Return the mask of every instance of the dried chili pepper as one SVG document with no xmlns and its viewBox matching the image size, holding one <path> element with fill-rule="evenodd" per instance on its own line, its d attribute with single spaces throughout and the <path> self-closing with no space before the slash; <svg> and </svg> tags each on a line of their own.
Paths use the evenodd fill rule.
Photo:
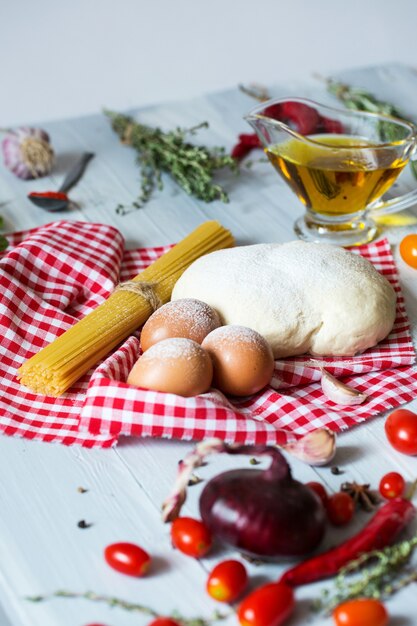
<svg viewBox="0 0 417 626">
<path fill-rule="evenodd" d="M 370 551 L 382 549 L 391 544 L 415 516 L 416 510 L 413 504 L 405 498 L 396 498 L 383 505 L 364 528 L 358 533 L 340 545 L 323 553 L 311 558 L 288 570 L 282 576 L 281 581 L 291 586 L 298 586 L 327 578 L 336 575 L 340 569 L 362 554 Z"/>
<path fill-rule="evenodd" d="M 247 156 L 252 150 L 258 148 L 262 148 L 261 142 L 258 137 L 255 133 L 241 134 L 238 137 L 238 143 L 234 147 L 231 152 L 231 156 L 237 160 L 240 160 Z"/>
<path fill-rule="evenodd" d="M 239 89 L 243 92 L 261 102 L 266 102 L 266 107 L 259 113 L 262 115 L 284 123 L 289 125 L 298 132 L 304 135 L 321 132 L 330 133 L 343 133 L 343 126 L 339 121 L 324 117 L 319 115 L 315 109 L 296 99 L 283 102 L 274 102 L 271 104 L 267 104 L 271 99 L 271 96 L 266 89 L 258 86 L 246 87 L 240 84 Z M 241 160 L 245 157 L 255 148 L 262 148 L 261 143 L 255 134 L 243 134 L 239 136 L 239 140 L 232 150 L 231 156 L 237 160 Z"/>
<path fill-rule="evenodd" d="M 262 111 L 262 115 L 282 122 L 292 124 L 298 132 L 307 135 L 316 131 L 320 126 L 321 121 L 331 122 L 331 120 L 326 120 L 320 117 L 312 107 L 296 101 L 291 101 L 283 103 L 274 103 L 269 105 Z M 238 142 L 231 151 L 231 156 L 237 160 L 241 160 L 249 154 L 254 148 L 262 148 L 261 142 L 256 134 L 240 134 L 238 137 Z"/>
</svg>

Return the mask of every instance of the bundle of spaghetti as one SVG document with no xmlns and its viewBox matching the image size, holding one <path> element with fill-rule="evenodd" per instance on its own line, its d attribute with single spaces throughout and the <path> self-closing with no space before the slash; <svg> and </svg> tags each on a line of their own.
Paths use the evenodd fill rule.
<svg viewBox="0 0 417 626">
<path fill-rule="evenodd" d="M 210 221 L 202 224 L 170 250 L 130 281 L 114 291 L 107 300 L 48 345 L 21 365 L 17 373 L 21 383 L 33 391 L 47 395 L 59 396 L 101 359 L 145 322 L 158 305 L 165 303 L 170 299 L 173 287 L 180 276 L 191 263 L 204 254 L 234 245 L 233 235 L 216 221 Z"/>
</svg>

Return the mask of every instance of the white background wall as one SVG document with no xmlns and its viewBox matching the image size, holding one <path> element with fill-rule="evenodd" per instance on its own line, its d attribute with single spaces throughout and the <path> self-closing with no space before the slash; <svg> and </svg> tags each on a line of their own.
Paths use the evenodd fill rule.
<svg viewBox="0 0 417 626">
<path fill-rule="evenodd" d="M 417 67 L 417 0 L 0 0 L 0 62 L 1 74 L 0 125 L 57 118 L 98 111 L 105 105 L 115 108 L 124 108 L 167 99 L 184 98 L 204 92 L 251 81 L 272 83 L 287 79 L 309 77 L 315 71 L 325 74 L 352 66 L 368 65 L 397 60 Z"/>
</svg>

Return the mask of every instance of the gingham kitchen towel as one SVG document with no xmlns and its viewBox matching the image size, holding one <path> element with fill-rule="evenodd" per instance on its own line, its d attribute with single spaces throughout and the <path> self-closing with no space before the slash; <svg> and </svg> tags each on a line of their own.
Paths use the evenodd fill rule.
<svg viewBox="0 0 417 626">
<path fill-rule="evenodd" d="M 107 225 L 60 221 L 39 228 L 9 236 L 10 245 L 0 259 L 0 331 L 1 337 L 0 432 L 38 440 L 103 447 L 114 445 L 120 435 L 132 435 L 177 438 L 186 440 L 217 436 L 229 442 L 257 442 L 282 443 L 292 436 L 298 436 L 322 425 L 340 431 L 381 412 L 411 400 L 417 392 L 417 371 L 413 365 L 415 356 L 395 266 L 388 242 L 384 240 L 358 248 L 392 283 L 398 295 L 397 316 L 393 331 L 385 341 L 356 358 L 318 359 L 299 357 L 276 362 L 275 374 L 270 387 L 247 399 L 231 400 L 215 390 L 192 399 L 133 388 L 125 383 L 129 370 L 140 354 L 139 337 L 133 336 L 94 370 L 90 371 L 59 399 L 31 393 L 16 380 L 16 370 L 29 357 L 104 300 L 119 280 L 124 281 L 135 275 L 169 248 L 163 247 L 124 251 L 121 233 Z M 323 396 L 319 381 L 322 364 L 329 371 L 370 396 L 365 404 L 352 407 L 338 407 Z"/>
</svg>

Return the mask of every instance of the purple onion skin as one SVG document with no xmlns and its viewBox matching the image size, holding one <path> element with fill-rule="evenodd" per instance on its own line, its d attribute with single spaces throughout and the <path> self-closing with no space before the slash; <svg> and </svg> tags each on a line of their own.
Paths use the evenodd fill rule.
<svg viewBox="0 0 417 626">
<path fill-rule="evenodd" d="M 274 462 L 266 471 L 252 469 L 234 470 L 223 473 L 210 480 L 205 487 L 200 498 L 200 513 L 204 522 L 218 539 L 252 556 L 263 557 L 290 557 L 303 556 L 314 550 L 322 540 L 326 525 L 326 514 L 321 501 L 311 489 L 292 478 L 289 467 L 281 453 L 275 448 L 264 446 L 263 450 L 269 450 Z"/>
</svg>

